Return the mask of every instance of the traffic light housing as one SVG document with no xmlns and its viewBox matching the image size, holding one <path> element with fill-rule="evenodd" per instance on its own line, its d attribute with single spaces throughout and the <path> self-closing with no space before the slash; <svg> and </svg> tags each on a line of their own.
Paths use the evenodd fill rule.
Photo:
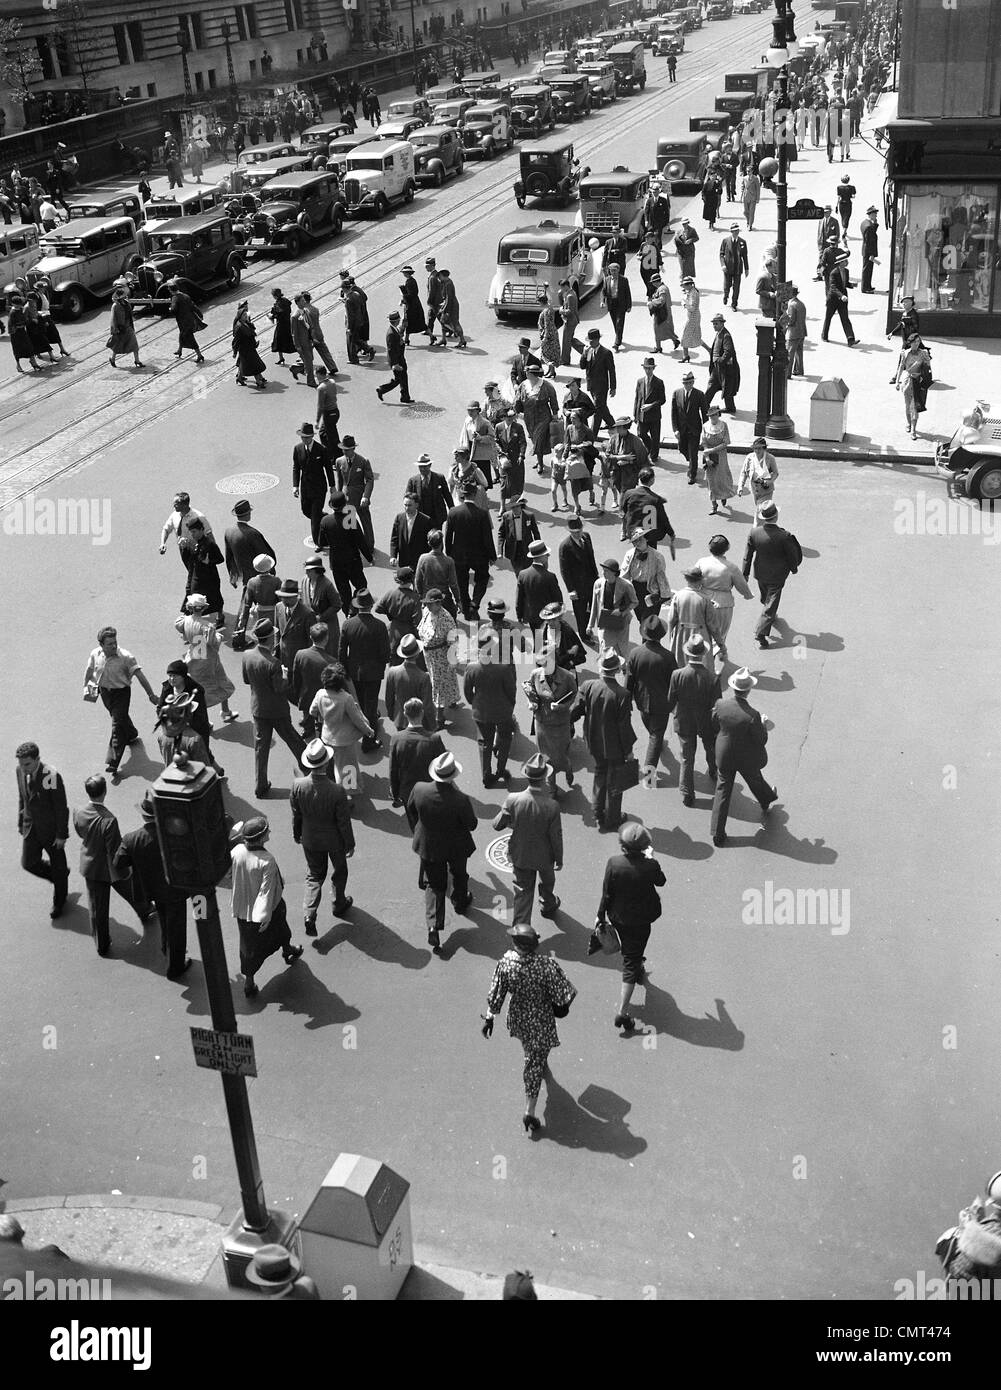
<svg viewBox="0 0 1001 1390">
<path fill-rule="evenodd" d="M 223 801 L 221 780 L 214 769 L 199 762 L 188 760 L 179 754 L 152 787 L 157 831 L 164 870 L 169 886 L 192 893 L 214 887 L 230 868 L 227 818 Z"/>
</svg>

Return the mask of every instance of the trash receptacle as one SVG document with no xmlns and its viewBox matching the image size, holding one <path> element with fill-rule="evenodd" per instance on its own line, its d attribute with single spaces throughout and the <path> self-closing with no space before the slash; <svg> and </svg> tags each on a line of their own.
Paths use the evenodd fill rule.
<svg viewBox="0 0 1001 1390">
<path fill-rule="evenodd" d="M 244 187 L 244 170 L 241 168 L 234 168 L 230 173 L 230 190 L 232 194 L 237 195 L 242 194 Z"/>
<path fill-rule="evenodd" d="M 394 1300 L 414 1263 L 408 1182 L 378 1160 L 354 1154 L 340 1154 L 299 1224 L 298 1235 L 304 1271 L 316 1282 L 322 1299 Z"/>
<path fill-rule="evenodd" d="M 811 397 L 809 438 L 817 440 L 842 441 L 847 431 L 847 398 L 850 390 L 841 378 L 820 380 Z"/>
</svg>

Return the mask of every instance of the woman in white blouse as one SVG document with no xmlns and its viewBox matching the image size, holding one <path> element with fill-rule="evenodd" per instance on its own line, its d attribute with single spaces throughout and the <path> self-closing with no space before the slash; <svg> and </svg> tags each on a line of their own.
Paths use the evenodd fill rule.
<svg viewBox="0 0 1001 1390">
<path fill-rule="evenodd" d="M 703 574 L 702 593 L 709 601 L 708 626 L 718 656 L 724 664 L 728 658 L 726 639 L 732 622 L 734 607 L 733 589 L 737 590 L 746 600 L 752 597 L 751 591 L 738 566 L 725 558 L 729 545 L 728 537 L 716 534 L 709 541 L 710 556 L 699 560 L 698 565 Z"/>
</svg>

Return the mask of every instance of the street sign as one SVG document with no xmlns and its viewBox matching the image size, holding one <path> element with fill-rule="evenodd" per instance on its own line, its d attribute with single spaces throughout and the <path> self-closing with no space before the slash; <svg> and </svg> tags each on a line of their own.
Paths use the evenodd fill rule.
<svg viewBox="0 0 1001 1390">
<path fill-rule="evenodd" d="M 196 1066 L 234 1075 L 257 1076 L 253 1039 L 248 1035 L 196 1027 L 190 1027 Z"/>
<path fill-rule="evenodd" d="M 787 220 L 818 220 L 824 216 L 823 208 L 819 207 L 811 199 L 801 199 L 787 209 Z"/>
</svg>

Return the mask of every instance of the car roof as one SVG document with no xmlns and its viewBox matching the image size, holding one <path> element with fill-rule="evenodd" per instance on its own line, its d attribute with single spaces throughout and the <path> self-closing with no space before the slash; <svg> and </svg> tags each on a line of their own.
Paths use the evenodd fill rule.
<svg viewBox="0 0 1001 1390">
<path fill-rule="evenodd" d="M 118 189 L 99 189 L 94 190 L 89 196 L 80 196 L 71 200 L 70 207 L 99 205 L 103 204 L 108 205 L 125 201 L 139 201 L 139 194 L 134 191 L 125 191 Z"/>
<path fill-rule="evenodd" d="M 585 179 L 588 184 L 599 183 L 625 186 L 639 180 L 650 178 L 648 171 L 632 171 L 622 168 L 618 168 L 607 172 L 590 170 Z"/>
<path fill-rule="evenodd" d="M 553 136 L 548 139 L 522 143 L 520 147 L 521 153 L 561 153 L 573 148 L 573 137 L 563 137 Z"/>
<path fill-rule="evenodd" d="M 477 81 L 490 79 L 491 80 L 499 79 L 500 75 L 495 69 L 486 69 L 469 73 L 463 80 L 467 82 Z"/>
<path fill-rule="evenodd" d="M 183 204 L 195 201 L 206 195 L 211 196 L 211 188 L 207 185 L 201 185 L 194 188 L 183 188 L 152 196 L 147 205 L 160 203 L 175 202 Z"/>
<path fill-rule="evenodd" d="M 577 83 L 580 81 L 582 74 L 578 72 L 572 73 L 554 74 L 547 85 L 555 85 L 571 83 Z"/>
<path fill-rule="evenodd" d="M 477 102 L 470 110 L 468 114 L 471 115 L 478 112 L 492 114 L 499 109 L 510 110 L 510 102 L 502 100 L 490 100 L 483 102 Z"/>
<path fill-rule="evenodd" d="M 640 44 L 640 40 L 628 40 L 613 46 L 609 49 L 609 53 L 613 53 L 625 51 L 632 51 Z"/>
<path fill-rule="evenodd" d="M 436 124 L 429 124 L 417 128 L 413 133 L 414 136 L 422 136 L 430 134 L 437 136 L 444 134 L 454 136 L 455 132 L 454 128 L 448 125 Z"/>
<path fill-rule="evenodd" d="M 92 232 L 127 221 L 131 222 L 133 219 L 120 215 L 88 218 L 80 218 L 61 224 L 51 231 L 44 233 L 44 239 L 48 242 L 76 240 Z"/>
<path fill-rule="evenodd" d="M 514 94 L 514 99 L 527 95 L 538 94 L 548 94 L 549 90 L 548 84 L 532 84 L 519 87 Z"/>
<path fill-rule="evenodd" d="M 522 246 L 559 245 L 569 239 L 583 235 L 583 229 L 569 224 L 560 224 L 547 219 L 539 224 L 515 228 L 501 237 L 501 243 L 506 246 Z"/>
<path fill-rule="evenodd" d="M 385 158 L 392 153 L 413 148 L 408 140 L 399 141 L 371 141 L 371 150 L 350 151 L 348 157 L 350 158 L 356 153 L 371 155 L 377 155 L 381 158 Z"/>
<path fill-rule="evenodd" d="M 213 211 L 201 213 L 193 217 L 188 217 L 172 219 L 157 226 L 151 234 L 157 236 L 167 233 L 175 234 L 180 233 L 194 233 L 221 220 L 232 220 L 231 215 L 221 207 Z"/>
<path fill-rule="evenodd" d="M 316 180 L 332 176 L 330 170 L 304 171 L 291 171 L 287 174 L 280 176 L 281 183 L 287 187 L 303 187 Z"/>
<path fill-rule="evenodd" d="M 266 171 L 274 171 L 275 175 L 285 171 L 298 172 L 290 167 L 312 157 L 306 150 L 301 152 L 277 157 L 270 160 L 262 160 L 248 166 L 257 176 Z"/>
<path fill-rule="evenodd" d="M 343 129 L 347 123 L 343 121 L 330 121 L 317 123 L 305 128 L 303 135 L 322 133 L 339 128 Z"/>
</svg>

